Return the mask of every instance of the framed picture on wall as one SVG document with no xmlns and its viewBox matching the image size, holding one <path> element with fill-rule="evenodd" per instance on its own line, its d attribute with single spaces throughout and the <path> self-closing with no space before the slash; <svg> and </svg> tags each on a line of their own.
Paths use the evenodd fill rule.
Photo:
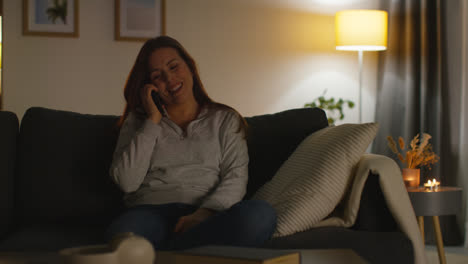
<svg viewBox="0 0 468 264">
<path fill-rule="evenodd" d="M 54 37 L 79 37 L 79 0 L 23 0 L 23 35 L 30 35 Z"/>
<path fill-rule="evenodd" d="M 115 40 L 138 41 L 145 41 L 148 39 L 165 34 L 165 0 L 115 0 Z"/>
</svg>

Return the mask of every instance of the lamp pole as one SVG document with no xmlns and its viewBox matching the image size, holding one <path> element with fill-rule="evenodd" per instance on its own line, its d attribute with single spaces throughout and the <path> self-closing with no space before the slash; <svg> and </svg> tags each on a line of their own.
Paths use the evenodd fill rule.
<svg viewBox="0 0 468 264">
<path fill-rule="evenodd" d="M 363 62 L 363 50 L 358 50 L 359 71 L 359 123 L 362 123 L 362 101 L 363 103 L 362 96 L 362 80 Z"/>
</svg>

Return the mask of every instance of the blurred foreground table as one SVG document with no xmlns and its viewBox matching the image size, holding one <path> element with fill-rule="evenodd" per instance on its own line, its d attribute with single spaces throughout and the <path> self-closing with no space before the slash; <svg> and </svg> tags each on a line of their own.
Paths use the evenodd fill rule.
<svg viewBox="0 0 468 264">
<path fill-rule="evenodd" d="M 327 249 L 307 250 L 301 249 L 303 250 L 290 250 L 292 251 L 301 252 L 302 258 L 301 264 L 311 264 L 315 263 L 328 264 L 336 264 L 340 263 L 355 264 L 364 264 L 369 263 L 353 251 L 348 249 Z M 0 252 L 0 264 L 68 264 L 63 262 L 57 252 Z M 177 264 L 178 262 L 174 258 L 174 252 L 168 252 L 158 251 L 156 254 L 156 259 L 155 263 L 160 264 Z M 219 264 L 223 264 L 222 260 Z"/>
</svg>

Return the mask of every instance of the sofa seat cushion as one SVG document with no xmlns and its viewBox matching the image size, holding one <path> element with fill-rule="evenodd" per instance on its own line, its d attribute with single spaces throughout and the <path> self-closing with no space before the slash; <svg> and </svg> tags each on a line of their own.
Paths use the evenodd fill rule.
<svg viewBox="0 0 468 264">
<path fill-rule="evenodd" d="M 377 133 L 378 124 L 374 123 L 366 124 L 346 124 L 338 126 L 325 128 L 312 134 L 305 139 L 301 143 L 289 158 L 281 167 L 272 180 L 260 188 L 253 198 L 268 201 L 275 209 L 278 216 L 278 223 L 274 236 L 281 236 L 288 235 L 314 227 L 321 220 L 328 216 L 343 198 L 347 190 L 351 185 L 354 169 L 360 158 Z"/>
<path fill-rule="evenodd" d="M 248 125 L 247 141 L 249 156 L 249 179 L 245 199 L 250 199 L 259 188 L 271 179 L 277 171 L 301 142 L 305 138 L 310 134 L 323 128 L 329 126 L 325 112 L 319 108 L 300 108 L 298 109 L 293 109 L 273 114 L 260 115 L 246 118 Z"/>
<path fill-rule="evenodd" d="M 98 225 L 109 222 L 112 218 L 119 214 L 122 207 L 122 195 L 117 187 L 112 181 L 108 172 L 119 130 L 115 126 L 118 119 L 116 116 L 92 115 L 34 107 L 27 110 L 22 120 L 19 134 L 17 168 L 15 182 L 15 208 L 19 223 L 28 225 L 41 223 L 50 224 L 73 223 L 83 225 Z"/>
<path fill-rule="evenodd" d="M 380 232 L 358 231 L 341 227 L 323 227 L 319 228 L 310 229 L 306 231 L 287 236 L 274 238 L 268 241 L 263 247 L 267 248 L 282 249 L 351 249 L 356 253 L 371 263 L 387 264 L 402 263 L 414 263 L 412 242 L 401 232 Z"/>
<path fill-rule="evenodd" d="M 44 225 L 42 226 L 37 226 L 23 227 L 15 231 L 0 241 L 0 252 L 33 251 L 56 251 L 65 248 L 80 246 L 102 244 L 106 242 L 103 233 L 105 229 L 104 225 L 100 227 L 96 226 L 48 226 Z"/>
</svg>

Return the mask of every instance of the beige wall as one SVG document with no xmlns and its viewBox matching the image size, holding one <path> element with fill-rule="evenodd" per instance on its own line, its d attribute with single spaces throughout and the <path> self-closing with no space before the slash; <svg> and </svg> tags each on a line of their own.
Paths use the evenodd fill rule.
<svg viewBox="0 0 468 264">
<path fill-rule="evenodd" d="M 340 52 L 334 50 L 334 11 L 347 8 L 375 8 L 375 1 L 349 0 L 347 5 L 333 1 L 334 7 L 323 6 L 328 2 L 321 0 L 271 0 L 167 0 L 167 34 L 179 40 L 197 60 L 202 78 L 209 93 L 213 99 L 231 105 L 247 116 L 274 112 L 299 107 L 328 90 L 327 94 L 357 101 L 358 93 L 358 77 L 357 52 Z M 55 38 L 22 36 L 22 0 L 5 0 L 4 5 L 4 64 L 3 75 L 4 109 L 15 112 L 21 118 L 27 108 L 37 106 L 96 114 L 120 114 L 124 103 L 122 93 L 125 80 L 142 43 L 118 42 L 113 40 L 114 20 L 114 0 L 80 0 L 80 38 Z M 377 52 L 366 52 L 364 56 L 364 121 L 373 120 L 375 107 Z M 347 113 L 345 122 L 358 122 L 358 111 L 356 107 Z"/>
</svg>

